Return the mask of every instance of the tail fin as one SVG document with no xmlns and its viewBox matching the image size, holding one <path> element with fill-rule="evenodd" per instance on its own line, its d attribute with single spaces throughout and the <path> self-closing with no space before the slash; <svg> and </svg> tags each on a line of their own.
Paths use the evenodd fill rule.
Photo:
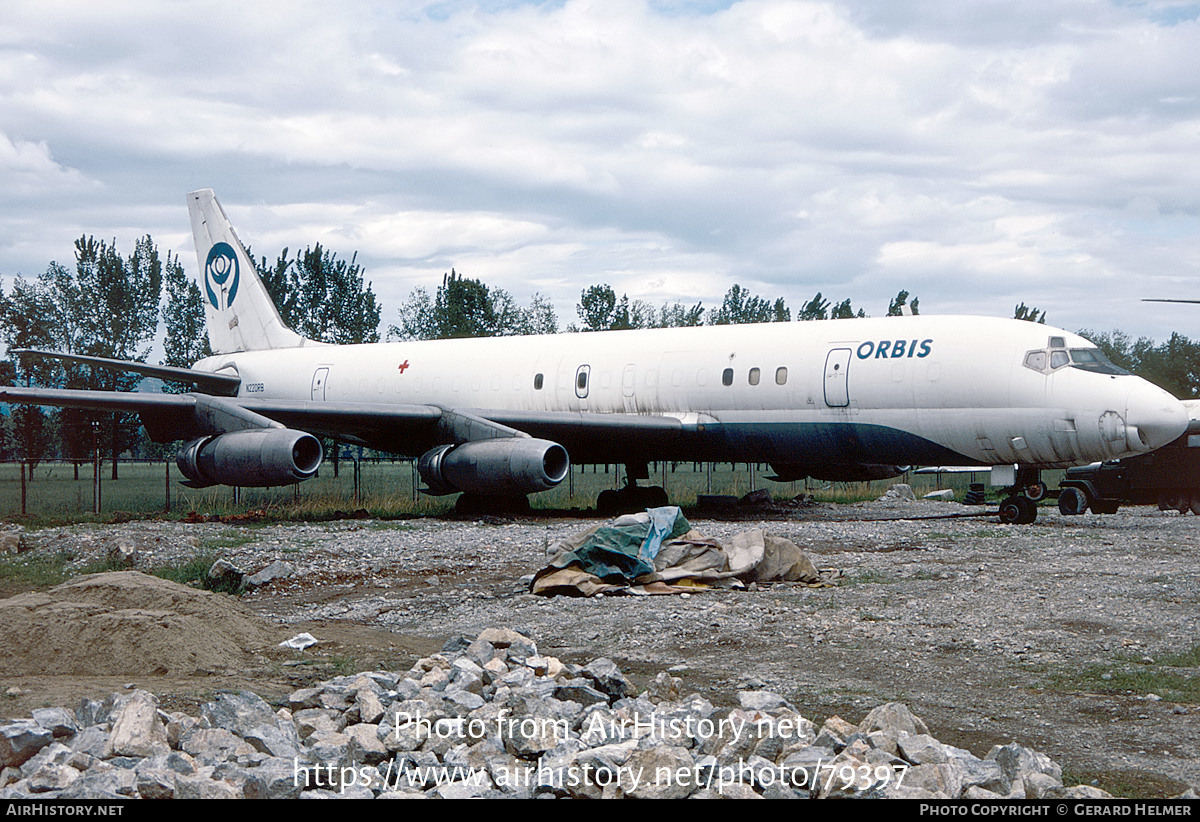
<svg viewBox="0 0 1200 822">
<path fill-rule="evenodd" d="M 210 345 L 215 354 L 224 354 L 253 350 L 298 347 L 309 342 L 285 326 L 273 302 L 257 274 L 253 264 L 211 189 L 193 191 L 187 196 L 189 212 L 201 275 Z"/>
</svg>

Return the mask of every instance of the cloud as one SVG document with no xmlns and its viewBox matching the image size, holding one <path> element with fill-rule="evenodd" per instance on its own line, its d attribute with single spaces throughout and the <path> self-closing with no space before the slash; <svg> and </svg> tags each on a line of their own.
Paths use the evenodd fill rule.
<svg viewBox="0 0 1200 822">
<path fill-rule="evenodd" d="M 433 286 L 451 265 L 522 297 L 535 285 L 570 318 L 582 286 L 607 281 L 636 299 L 716 303 L 734 281 L 797 305 L 819 290 L 880 312 L 900 287 L 918 292 L 924 309 L 1007 314 L 1013 298 L 1049 310 L 1052 321 L 1152 333 L 1161 315 L 1128 305 L 1132 287 L 1162 292 L 1197 274 L 1196 76 L 1200 42 L 1194 4 L 1014 0 L 963 4 L 743 0 L 739 2 L 368 2 L 267 5 L 204 0 L 185 8 L 145 1 L 83 6 L 67 20 L 42 4 L 15 0 L 0 25 L 0 172 L 45 205 L 31 211 L 0 203 L 0 271 L 40 270 L 81 232 L 132 239 L 148 230 L 177 240 L 190 266 L 182 194 L 213 186 L 258 254 L 323 242 L 346 256 L 358 252 L 390 312 L 417 283 Z M 18 246 L 13 239 L 28 219 L 44 227 Z"/>
</svg>

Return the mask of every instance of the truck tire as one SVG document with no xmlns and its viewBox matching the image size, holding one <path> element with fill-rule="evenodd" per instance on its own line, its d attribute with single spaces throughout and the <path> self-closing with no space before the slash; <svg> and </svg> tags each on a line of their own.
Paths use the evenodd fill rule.
<svg viewBox="0 0 1200 822">
<path fill-rule="evenodd" d="M 1080 515 L 1086 511 L 1088 506 L 1088 501 L 1085 493 L 1076 488 L 1070 487 L 1061 490 L 1058 500 L 1058 506 L 1061 514 L 1068 516 L 1073 516 Z"/>
</svg>

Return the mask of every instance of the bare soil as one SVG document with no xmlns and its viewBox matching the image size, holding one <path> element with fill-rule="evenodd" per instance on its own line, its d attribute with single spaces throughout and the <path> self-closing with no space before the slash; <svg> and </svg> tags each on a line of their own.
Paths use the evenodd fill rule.
<svg viewBox="0 0 1200 822">
<path fill-rule="evenodd" d="M 229 559 L 251 572 L 278 558 L 294 565 L 294 575 L 238 599 L 270 636 L 236 659 L 170 671 L 135 665 L 119 675 L 93 676 L 57 664 L 0 668 L 3 714 L 20 717 L 36 706 L 67 705 L 134 684 L 159 694 L 167 708 L 191 709 L 219 689 L 247 689 L 275 698 L 310 682 L 367 669 L 403 670 L 456 634 L 472 635 L 486 627 L 515 627 L 536 638 L 541 652 L 576 662 L 609 656 L 638 684 L 667 669 L 717 704 L 733 704 L 738 689 L 765 687 L 783 694 L 817 723 L 835 714 L 856 722 L 882 701 L 900 700 L 925 719 L 936 738 L 978 753 L 1012 741 L 1044 751 L 1065 767 L 1067 784 L 1093 782 L 1114 793 L 1142 797 L 1169 796 L 1200 785 L 1200 662 L 1200 574 L 1194 560 L 1199 518 L 1138 508 L 1110 516 L 1063 517 L 1045 507 L 1031 526 L 1009 526 L 955 503 L 771 506 L 724 520 L 692 519 L 694 527 L 715 538 L 758 527 L 795 541 L 821 566 L 840 571 L 840 585 L 822 590 L 790 584 L 662 597 L 541 598 L 528 594 L 525 577 L 544 565 L 547 546 L 593 521 L 556 516 L 254 527 L 141 522 L 115 526 L 121 539 L 164 541 L 164 533 L 227 541 Z M 275 643 L 305 630 L 321 642 L 303 653 L 275 647 Z M 158 629 L 144 619 L 138 628 L 148 643 Z"/>
</svg>

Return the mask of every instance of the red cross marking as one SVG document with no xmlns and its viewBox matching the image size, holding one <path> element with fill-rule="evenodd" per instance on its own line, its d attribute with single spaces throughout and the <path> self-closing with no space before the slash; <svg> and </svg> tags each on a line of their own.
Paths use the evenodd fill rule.
<svg viewBox="0 0 1200 822">
<path fill-rule="evenodd" d="M 409 363 L 407 359 L 399 365 L 399 369 L 400 373 L 404 373 L 405 370 L 409 367 Z"/>
</svg>

